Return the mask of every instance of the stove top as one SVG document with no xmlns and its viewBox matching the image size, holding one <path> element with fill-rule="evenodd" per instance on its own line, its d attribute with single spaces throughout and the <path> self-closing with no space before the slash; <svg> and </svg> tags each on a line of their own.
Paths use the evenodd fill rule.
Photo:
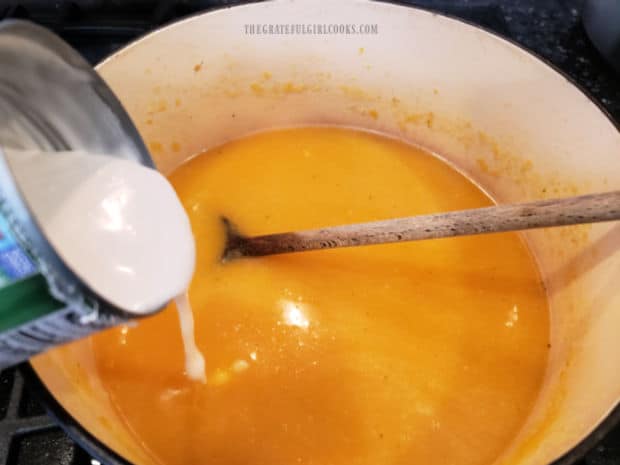
<svg viewBox="0 0 620 465">
<path fill-rule="evenodd" d="M 564 72 L 598 101 L 616 120 L 620 123 L 620 78 L 600 56 L 589 41 L 580 20 L 584 0 L 401 0 L 397 3 L 419 6 L 461 18 L 495 32 L 514 41 L 531 50 Z M 159 26 L 184 16 L 208 9 L 242 2 L 231 0 L 57 0 L 53 2 L 45 0 L 0 1 L 0 18 L 16 18 L 29 19 L 52 29 L 79 50 L 88 61 L 94 64 L 135 38 Z M 47 415 L 39 403 L 32 397 L 19 372 L 13 368 L 0 373 L 0 465 L 100 465 L 70 439 Z M 608 434 L 578 465 L 620 465 L 620 426 Z"/>
</svg>

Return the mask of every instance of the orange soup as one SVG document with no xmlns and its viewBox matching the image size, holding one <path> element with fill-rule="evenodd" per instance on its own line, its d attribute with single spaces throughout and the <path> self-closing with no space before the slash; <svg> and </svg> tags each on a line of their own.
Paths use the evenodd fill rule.
<svg viewBox="0 0 620 465">
<path fill-rule="evenodd" d="M 99 373 L 110 398 L 139 443 L 161 464 L 284 465 L 490 464 L 504 451 L 524 423 L 542 384 L 548 353 L 549 319 L 545 291 L 533 258 L 519 235 L 512 233 L 283 255 L 220 263 L 224 237 L 221 216 L 229 218 L 244 234 L 261 234 L 486 206 L 493 203 L 476 185 L 440 159 L 418 148 L 379 135 L 348 129 L 321 127 L 266 132 L 226 144 L 191 159 L 169 177 L 189 214 L 197 244 L 197 265 L 189 295 L 194 312 L 197 343 L 206 358 L 208 383 L 192 381 L 184 374 L 184 351 L 174 305 L 135 327 L 114 329 L 93 338 Z"/>
</svg>

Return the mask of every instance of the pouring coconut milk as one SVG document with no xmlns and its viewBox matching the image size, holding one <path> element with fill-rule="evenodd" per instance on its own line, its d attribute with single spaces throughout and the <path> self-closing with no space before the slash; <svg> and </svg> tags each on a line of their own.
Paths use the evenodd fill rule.
<svg viewBox="0 0 620 465">
<path fill-rule="evenodd" d="M 116 97 L 94 70 L 71 47 L 45 29 L 23 21 L 9 21 L 0 24 L 0 64 L 4 71 L 0 79 L 0 368 L 15 364 L 57 345 L 87 336 L 92 333 L 155 313 L 175 298 L 177 302 L 187 355 L 186 371 L 192 379 L 205 380 L 203 359 L 193 341 L 193 321 L 186 294 L 194 270 L 195 246 L 188 218 L 173 188 L 157 171 L 137 130 Z"/>
<path fill-rule="evenodd" d="M 187 355 L 187 373 L 192 379 L 205 380 L 204 361 L 193 340 L 193 325 L 191 309 L 185 296 L 194 271 L 195 247 L 189 220 L 172 186 L 158 171 L 124 159 L 75 151 L 51 153 L 5 150 L 10 166 L 31 209 L 49 241 L 67 265 L 101 296 L 116 306 L 140 314 L 163 306 L 172 299 L 176 298 Z"/>
</svg>

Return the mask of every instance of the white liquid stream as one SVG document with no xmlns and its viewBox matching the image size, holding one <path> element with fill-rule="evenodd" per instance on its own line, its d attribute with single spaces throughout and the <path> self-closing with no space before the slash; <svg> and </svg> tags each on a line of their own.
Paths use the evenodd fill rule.
<svg viewBox="0 0 620 465">
<path fill-rule="evenodd" d="M 136 314 L 144 314 L 160 308 L 176 297 L 186 357 L 185 365 L 188 378 L 206 382 L 204 360 L 195 343 L 193 319 L 187 292 L 195 267 L 195 244 L 188 218 L 174 190 L 165 177 L 158 172 L 132 161 L 109 156 L 72 152 L 45 153 L 5 150 L 10 166 L 23 194 L 48 240 L 67 265 L 95 292 L 116 306 Z"/>
<path fill-rule="evenodd" d="M 195 342 L 195 336 L 193 316 L 187 292 L 176 297 L 175 302 L 178 312 L 185 355 L 185 368 L 187 376 L 191 379 L 207 383 L 204 357 Z"/>
</svg>

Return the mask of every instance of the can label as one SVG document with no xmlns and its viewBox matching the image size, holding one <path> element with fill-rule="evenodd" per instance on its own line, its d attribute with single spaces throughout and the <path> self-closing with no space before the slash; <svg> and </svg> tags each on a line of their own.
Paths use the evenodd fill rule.
<svg viewBox="0 0 620 465">
<path fill-rule="evenodd" d="M 83 303 L 79 306 L 69 306 L 53 297 L 50 293 L 46 279 L 39 271 L 34 261 L 16 240 L 5 218 L 0 213 L 0 369 L 23 361 L 54 346 L 77 339 L 124 321 L 120 316 L 109 314 L 102 315 L 98 310 L 96 302 L 91 304 Z"/>
<path fill-rule="evenodd" d="M 37 273 L 37 269 L 32 260 L 20 247 L 13 236 L 6 219 L 0 214 L 0 289 L 9 285 L 16 281 Z"/>
<path fill-rule="evenodd" d="M 32 314 L 28 315 L 35 318 L 19 326 L 3 333 L 0 339 L 0 367 L 6 367 L 23 361 L 52 347 L 84 337 L 113 325 L 124 321 L 117 317 L 102 318 L 95 313 L 96 317 L 92 318 L 84 315 L 83 308 L 73 308 L 69 306 L 61 307 L 49 313 L 37 316 Z"/>
</svg>

